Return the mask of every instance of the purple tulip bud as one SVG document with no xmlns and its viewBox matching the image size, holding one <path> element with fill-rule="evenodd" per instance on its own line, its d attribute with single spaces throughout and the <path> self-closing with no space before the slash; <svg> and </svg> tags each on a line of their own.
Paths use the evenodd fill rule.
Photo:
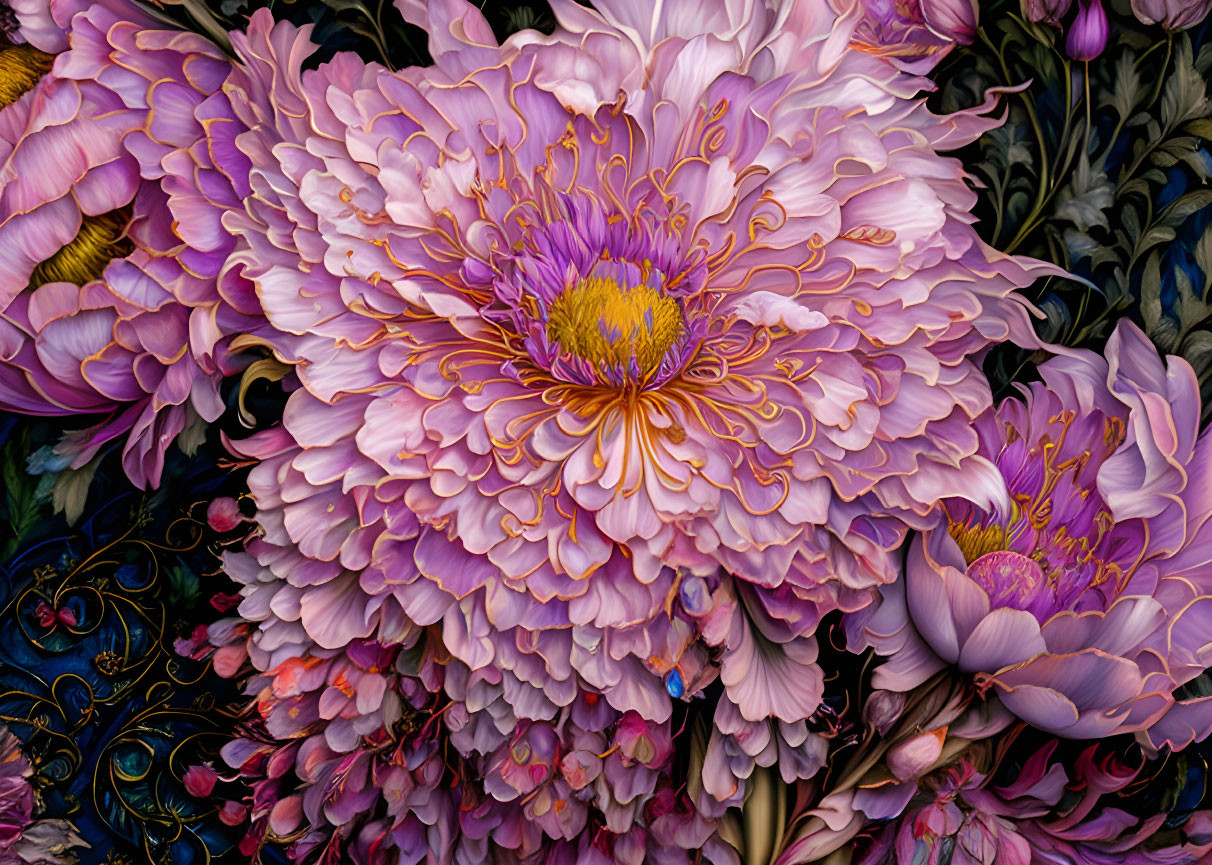
<svg viewBox="0 0 1212 865">
<path fill-rule="evenodd" d="M 1092 0 L 1089 4 L 1079 1 L 1077 16 L 1069 30 L 1066 39 L 1066 50 L 1070 57 L 1076 60 L 1088 61 L 1097 57 L 1105 48 L 1109 32 L 1108 21 L 1100 0 Z"/>
</svg>

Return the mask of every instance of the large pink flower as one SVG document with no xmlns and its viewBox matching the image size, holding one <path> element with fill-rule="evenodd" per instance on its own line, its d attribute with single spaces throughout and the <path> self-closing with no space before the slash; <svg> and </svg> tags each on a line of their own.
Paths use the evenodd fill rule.
<svg viewBox="0 0 1212 865">
<path fill-rule="evenodd" d="M 958 499 L 945 502 L 943 523 L 912 541 L 905 584 L 887 588 L 881 604 L 858 613 L 849 621 L 853 646 L 869 644 L 892 657 L 876 686 L 905 690 L 948 663 L 993 689 L 1012 712 L 1035 726 L 1073 738 L 1149 730 L 1173 704 L 1175 688 L 1199 675 L 1212 659 L 1212 643 L 1202 625 L 1212 604 L 1212 545 L 1203 527 L 1212 508 L 1207 500 L 1212 440 L 1198 437 L 1199 397 L 1195 375 L 1184 361 L 1171 357 L 1166 366 L 1137 326 L 1124 321 L 1108 341 L 1105 360 L 1087 352 L 1068 352 L 1039 366 L 1043 378 L 978 421 L 982 455 L 996 466 L 1009 494 L 1004 507 L 989 510 Z M 1210 727 L 1208 701 L 1182 704 L 1180 714 L 1148 735 L 1179 748 Z"/>
<path fill-rule="evenodd" d="M 243 240 L 231 261 L 255 287 L 273 329 L 260 335 L 299 375 L 281 429 L 239 448 L 265 461 L 249 478 L 267 540 L 284 552 L 274 571 L 294 588 L 303 630 L 323 648 L 374 635 L 384 616 L 441 624 L 448 649 L 473 669 L 506 662 L 513 651 L 543 659 L 547 681 L 581 682 L 606 694 L 614 707 L 660 721 L 670 715 L 670 697 L 695 694 L 706 680 L 696 637 L 717 605 L 736 619 L 715 625 L 725 688 L 746 721 L 800 721 L 816 708 L 821 685 L 811 634 L 824 611 L 860 606 L 897 572 L 889 553 L 941 495 L 987 500 L 971 422 L 991 401 L 976 359 L 995 341 L 1032 338 L 1016 287 L 1031 281 L 1034 266 L 985 248 L 967 223 L 972 199 L 957 164 L 936 151 L 968 141 L 991 123 L 971 114 L 937 118 L 915 97 L 922 81 L 850 43 L 864 9 L 814 4 L 763 10 L 750 3 L 553 5 L 561 25 L 551 38 L 523 31 L 499 47 L 479 12 L 461 0 L 401 3 L 406 18 L 427 28 L 435 67 L 393 73 L 347 56 L 300 74 L 305 41 L 275 29 L 271 41 L 283 63 L 260 87 L 308 123 L 277 124 L 281 144 L 247 148 L 256 195 L 223 223 Z M 271 28 L 258 14 L 249 38 Z"/>
<path fill-rule="evenodd" d="M 0 110 L 0 308 L 0 405 L 15 411 L 52 416 L 108 412 L 109 418 L 60 446 L 75 467 L 87 462 L 102 444 L 125 434 L 124 467 L 139 485 L 157 484 L 167 446 L 186 428 L 216 419 L 223 407 L 215 387 L 222 372 L 230 370 L 216 344 L 228 333 L 252 329 L 238 290 L 219 296 L 215 283 L 233 242 L 219 224 L 222 207 L 239 205 L 247 164 L 234 163 L 223 145 L 237 125 L 218 92 L 232 66 L 217 47 L 198 35 L 169 30 L 125 0 L 94 3 L 24 3 L 17 11 L 27 43 L 4 48 L 10 69 L 28 70 L 27 92 Z M 34 47 L 62 52 L 56 59 Z M 202 121 L 213 125 L 208 142 Z"/>
</svg>

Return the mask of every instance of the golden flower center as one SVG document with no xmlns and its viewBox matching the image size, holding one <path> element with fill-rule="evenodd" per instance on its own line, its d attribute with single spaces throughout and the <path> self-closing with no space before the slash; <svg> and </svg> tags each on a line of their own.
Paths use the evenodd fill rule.
<svg viewBox="0 0 1212 865">
<path fill-rule="evenodd" d="M 34 87 L 43 76 L 49 72 L 53 64 L 54 56 L 43 52 L 27 44 L 8 46 L 0 50 L 0 109 L 13 104 L 23 95 Z"/>
<path fill-rule="evenodd" d="M 32 289 L 53 282 L 65 282 L 82 285 L 99 278 L 110 261 L 127 256 L 134 248 L 125 233 L 129 223 L 129 215 L 124 208 L 96 216 L 85 216 L 77 235 L 65 246 L 34 269 L 28 287 Z"/>
<path fill-rule="evenodd" d="M 630 366 L 633 357 L 641 373 L 651 372 L 659 366 L 667 351 L 681 336 L 685 329 L 680 304 L 657 288 L 646 284 L 626 286 L 609 277 L 588 277 L 564 290 L 551 305 L 548 313 L 547 337 L 560 344 L 563 349 L 597 366 Z"/>
<path fill-rule="evenodd" d="M 948 530 L 964 557 L 966 563 L 970 565 L 975 561 L 990 553 L 1005 550 L 1007 546 L 1007 528 L 997 524 L 986 526 L 949 522 Z"/>
</svg>

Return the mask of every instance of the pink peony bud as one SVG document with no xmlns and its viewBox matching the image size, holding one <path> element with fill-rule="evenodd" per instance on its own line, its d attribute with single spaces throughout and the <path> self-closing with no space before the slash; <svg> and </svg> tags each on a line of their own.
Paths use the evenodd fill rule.
<svg viewBox="0 0 1212 865">
<path fill-rule="evenodd" d="M 901 780 L 912 780 L 919 777 L 940 757 L 948 728 L 946 726 L 913 737 L 891 748 L 886 755 L 887 766 L 894 776 Z"/>
<path fill-rule="evenodd" d="M 187 791 L 193 796 L 199 798 L 207 798 L 213 790 L 218 779 L 217 773 L 211 767 L 202 765 L 195 765 L 189 767 L 185 773 L 183 781 Z"/>
<path fill-rule="evenodd" d="M 246 818 L 248 811 L 247 806 L 239 802 L 232 800 L 226 800 L 221 808 L 218 815 L 221 822 L 229 826 L 236 826 L 242 823 Z"/>
<path fill-rule="evenodd" d="M 1108 21 L 1100 0 L 1092 0 L 1088 5 L 1080 0 L 1076 19 L 1070 27 L 1066 39 L 1066 51 L 1072 59 L 1083 61 L 1089 61 L 1100 55 L 1106 46 L 1109 32 Z"/>
<path fill-rule="evenodd" d="M 228 532 L 233 530 L 247 519 L 240 511 L 237 501 L 230 497 L 220 497 L 211 501 L 207 509 L 207 522 L 212 529 L 219 532 Z"/>
</svg>

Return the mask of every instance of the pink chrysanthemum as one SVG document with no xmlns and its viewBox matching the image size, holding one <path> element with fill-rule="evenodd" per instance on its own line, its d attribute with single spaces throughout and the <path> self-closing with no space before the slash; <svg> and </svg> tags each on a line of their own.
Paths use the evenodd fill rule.
<svg viewBox="0 0 1212 865">
<path fill-rule="evenodd" d="M 746 721 L 800 721 L 816 708 L 820 684 L 811 634 L 824 611 L 860 606 L 897 571 L 888 553 L 941 495 L 986 496 L 970 422 L 991 400 L 976 360 L 995 341 L 1032 338 L 1016 287 L 1032 280 L 1034 264 L 996 254 L 978 242 L 966 212 L 973 198 L 957 165 L 936 152 L 968 141 L 991 123 L 971 114 L 937 118 L 914 96 L 922 83 L 882 57 L 851 46 L 863 8 L 791 5 L 762 12 L 741 1 L 652 8 L 605 1 L 595 11 L 558 1 L 556 34 L 519 33 L 499 47 L 479 12 L 460 0 L 401 3 L 405 17 L 429 30 L 435 67 L 393 73 L 347 56 L 301 74 L 305 40 L 279 27 L 271 36 L 290 63 L 261 81 L 269 99 L 307 113 L 308 123 L 281 127 L 274 151 L 249 149 L 255 197 L 223 223 L 242 240 L 232 260 L 254 285 L 273 329 L 262 337 L 299 375 L 281 430 L 239 447 L 264 461 L 249 478 L 267 540 L 283 551 L 274 572 L 292 586 L 306 636 L 327 649 L 377 634 L 383 615 L 441 624 L 448 649 L 475 670 L 519 654 L 542 659 L 548 681 L 580 682 L 605 693 L 616 709 L 667 719 L 670 697 L 697 692 L 703 660 L 695 642 L 715 584 L 728 581 L 737 623 L 719 623 L 723 684 Z M 708 586 L 689 605 L 682 589 L 690 575 Z M 250 33 L 269 34 L 268 17 L 256 15 Z"/>
</svg>

